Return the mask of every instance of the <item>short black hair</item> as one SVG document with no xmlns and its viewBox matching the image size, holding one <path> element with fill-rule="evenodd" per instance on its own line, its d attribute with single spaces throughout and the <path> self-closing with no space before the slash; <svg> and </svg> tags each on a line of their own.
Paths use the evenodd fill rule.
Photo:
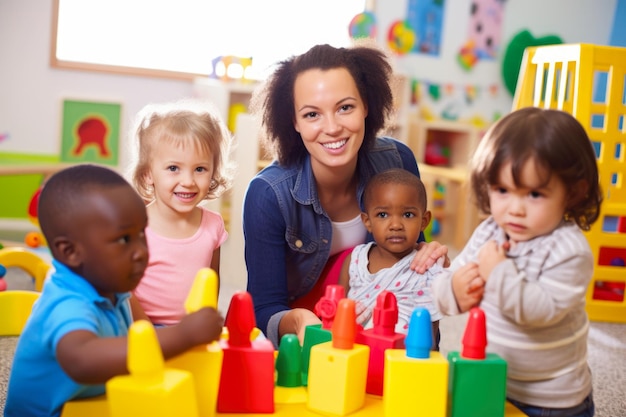
<svg viewBox="0 0 626 417">
<path fill-rule="evenodd" d="M 92 164 L 79 164 L 64 169 L 52 175 L 45 183 L 40 194 L 38 204 L 38 218 L 40 227 L 47 241 L 51 241 L 61 233 L 64 233 L 78 213 L 85 209 L 84 200 L 87 191 L 124 186 L 132 187 L 121 175 L 109 168 Z"/>
<path fill-rule="evenodd" d="M 400 168 L 395 168 L 383 171 L 373 176 L 369 181 L 364 191 L 364 207 L 366 211 L 369 206 L 373 191 L 375 187 L 386 184 L 399 184 L 408 186 L 414 188 L 419 200 L 422 204 L 421 209 L 425 211 L 427 207 L 427 195 L 425 186 L 421 180 L 421 179 L 411 172 Z"/>
</svg>

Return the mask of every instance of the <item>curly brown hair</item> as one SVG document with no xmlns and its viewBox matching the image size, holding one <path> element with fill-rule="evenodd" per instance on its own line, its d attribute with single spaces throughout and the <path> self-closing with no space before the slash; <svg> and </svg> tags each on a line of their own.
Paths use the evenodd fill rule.
<svg viewBox="0 0 626 417">
<path fill-rule="evenodd" d="M 263 145 L 267 152 L 283 166 L 301 163 L 308 153 L 299 134 L 295 129 L 293 123 L 295 118 L 294 97 L 294 85 L 298 75 L 308 70 L 317 69 L 325 70 L 343 68 L 348 70 L 355 82 L 359 93 L 368 110 L 365 122 L 364 144 L 359 152 L 365 152 L 374 142 L 377 134 L 385 127 L 393 111 L 393 97 L 391 85 L 392 68 L 385 53 L 372 45 L 362 42 L 347 48 L 337 48 L 326 44 L 314 46 L 306 52 L 278 63 L 275 70 L 262 87 L 256 90 L 251 100 L 250 109 L 252 113 L 260 114 L 262 126 L 264 130 Z"/>
</svg>

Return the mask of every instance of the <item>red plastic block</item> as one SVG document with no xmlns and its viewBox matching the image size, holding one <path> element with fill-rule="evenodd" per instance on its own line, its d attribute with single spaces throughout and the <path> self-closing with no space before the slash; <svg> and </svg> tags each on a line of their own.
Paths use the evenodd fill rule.
<svg viewBox="0 0 626 417">
<path fill-rule="evenodd" d="M 274 413 L 274 351 L 272 343 L 267 340 L 250 340 L 250 334 L 256 325 L 251 295 L 246 292 L 238 292 L 233 296 L 226 319 L 226 325 L 229 334 L 228 339 L 220 342 L 224 354 L 218 396 L 217 411 L 225 413 Z"/>
<path fill-rule="evenodd" d="M 378 295 L 373 315 L 374 328 L 358 332 L 355 341 L 357 343 L 366 345 L 370 347 L 370 354 L 366 389 L 366 393 L 383 396 L 384 364 L 385 359 L 384 352 L 388 349 L 404 349 L 405 334 L 395 333 L 395 328 L 398 318 L 397 300 L 394 294 L 388 291 L 383 291 Z"/>
</svg>

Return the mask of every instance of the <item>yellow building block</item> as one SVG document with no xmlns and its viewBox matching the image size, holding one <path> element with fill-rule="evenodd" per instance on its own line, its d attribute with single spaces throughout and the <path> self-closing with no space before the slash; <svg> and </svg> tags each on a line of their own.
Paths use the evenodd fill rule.
<svg viewBox="0 0 626 417">
<path fill-rule="evenodd" d="M 365 399 L 368 364 L 369 360 L 369 346 L 354 344 L 353 349 L 339 349 L 333 347 L 333 342 L 325 342 L 311 347 L 308 387 L 308 396 L 307 407 L 313 411 L 325 414 L 344 416 L 363 407 Z"/>
<path fill-rule="evenodd" d="M 135 417 L 139 415 L 145 415 L 153 417 L 167 417 L 178 415 L 189 417 L 195 417 L 199 416 L 194 382 L 191 374 L 186 371 L 174 369 L 165 369 L 162 353 L 153 326 L 145 320 L 134 322 L 130 329 L 128 341 L 128 367 L 131 375 L 114 377 L 107 382 L 106 389 L 110 409 L 111 417 Z"/>
<path fill-rule="evenodd" d="M 167 368 L 183 370 L 189 372 L 193 377 L 198 405 L 198 412 L 200 417 L 212 417 L 216 415 L 217 401 L 223 357 L 223 351 L 217 342 L 194 348 L 167 361 L 166 364 Z"/>
<path fill-rule="evenodd" d="M 385 417 L 397 417 L 423 415 L 430 417 L 445 417 L 447 409 L 448 373 L 449 367 L 448 361 L 438 352 L 432 351 L 429 358 L 411 358 L 406 356 L 406 349 L 387 349 L 385 353 L 383 410 Z"/>
<path fill-rule="evenodd" d="M 60 417 L 83 417 L 87 416 L 92 417 L 111 417 L 108 403 L 106 395 L 102 395 L 94 397 L 69 401 L 65 403 L 62 411 Z"/>
<path fill-rule="evenodd" d="M 193 377 L 198 405 L 198 412 L 200 417 L 212 417 L 216 416 L 217 401 L 223 357 L 223 352 L 218 343 L 214 342 L 210 344 L 193 348 L 167 361 L 165 365 L 169 368 L 184 370 L 191 373 Z M 188 314 L 199 310 L 204 307 L 210 307 L 217 308 L 218 296 L 218 277 L 214 270 L 207 268 L 203 268 L 198 271 L 185 303 L 185 309 Z"/>
</svg>

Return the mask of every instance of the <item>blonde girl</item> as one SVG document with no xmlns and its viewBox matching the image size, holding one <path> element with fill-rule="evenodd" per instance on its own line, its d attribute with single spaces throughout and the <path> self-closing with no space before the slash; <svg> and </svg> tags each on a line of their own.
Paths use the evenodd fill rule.
<svg viewBox="0 0 626 417">
<path fill-rule="evenodd" d="M 186 100 L 172 103 L 149 105 L 139 112 L 133 131 L 137 157 L 131 171 L 132 183 L 147 205 L 149 221 L 146 233 L 150 255 L 149 263 L 143 280 L 133 293 L 142 308 L 138 310 L 136 301 L 134 312 L 140 317 L 142 309 L 150 320 L 157 325 L 170 325 L 178 322 L 185 313 L 183 305 L 198 269 L 209 266 L 219 274 L 220 260 L 220 247 L 227 238 L 223 219 L 219 213 L 207 209 L 201 206 L 204 201 L 217 198 L 231 186 L 233 169 L 229 157 L 232 138 L 225 124 L 215 109 L 210 104 L 200 101 Z"/>
</svg>

